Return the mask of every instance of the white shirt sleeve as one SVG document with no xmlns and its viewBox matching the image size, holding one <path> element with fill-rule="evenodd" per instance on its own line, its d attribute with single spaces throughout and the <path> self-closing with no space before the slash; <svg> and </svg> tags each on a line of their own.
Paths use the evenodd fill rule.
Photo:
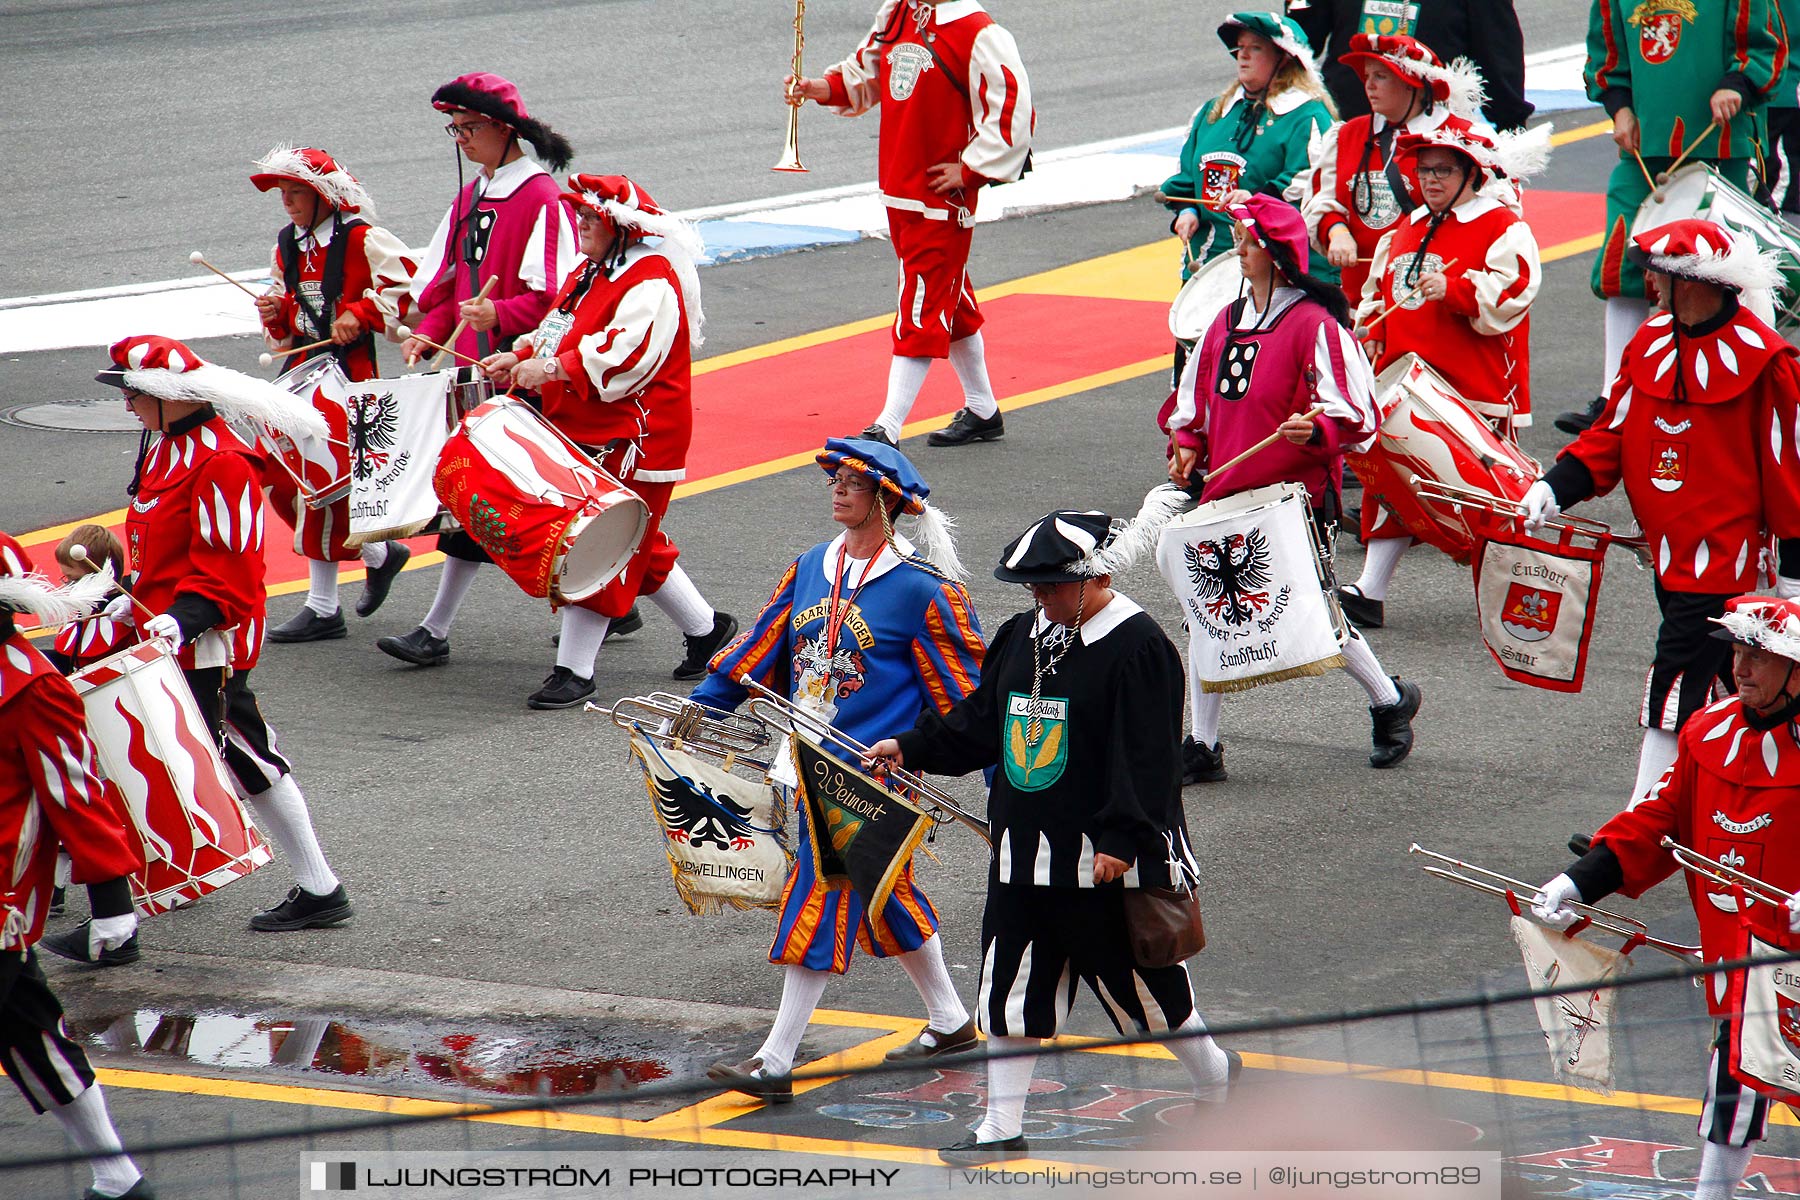
<svg viewBox="0 0 1800 1200">
<path fill-rule="evenodd" d="M 976 36 L 972 45 L 967 85 L 971 107 L 971 120 L 977 132 L 960 157 L 968 169 L 991 180 L 1010 181 L 1019 178 L 1031 145 L 1035 121 L 1029 81 L 1013 36 L 999 25 L 989 25 Z"/>
<path fill-rule="evenodd" d="M 1522 322 L 1541 285 L 1542 273 L 1537 244 L 1528 224 L 1520 220 L 1511 225 L 1487 247 L 1483 269 L 1468 271 L 1465 276 L 1473 286 L 1478 310 L 1469 321 L 1478 334 L 1493 336 L 1509 333 Z"/>
<path fill-rule="evenodd" d="M 1320 325 L 1314 348 L 1314 365 L 1318 375 L 1317 403 L 1324 407 L 1325 413 L 1339 423 L 1343 448 L 1360 451 L 1372 441 L 1378 428 L 1375 375 L 1371 366 L 1351 331 L 1335 321 L 1328 321 Z M 1337 369 L 1328 339 L 1336 339 L 1343 370 Z"/>
<path fill-rule="evenodd" d="M 1311 168 L 1297 175 L 1296 182 L 1304 181 L 1297 206 L 1301 209 L 1309 235 L 1316 247 L 1322 252 L 1328 248 L 1319 235 L 1322 219 L 1330 214 L 1347 217 L 1347 212 L 1337 197 L 1337 168 L 1339 135 L 1344 126 L 1340 123 L 1321 133 L 1315 131 L 1311 149 Z"/>
<path fill-rule="evenodd" d="M 875 107 L 881 101 L 880 76 L 880 58 L 886 44 L 876 40 L 895 19 L 895 11 L 905 0 L 883 0 L 870 31 L 848 58 L 826 69 L 825 75 L 837 74 L 842 78 L 848 101 L 846 106 L 833 108 L 840 116 L 857 117 Z"/>
<path fill-rule="evenodd" d="M 635 397 L 656 375 L 666 362 L 680 328 L 681 306 L 675 288 L 666 279 L 648 279 L 635 285 L 620 299 L 609 326 L 578 340 L 579 354 L 596 399 L 610 403 Z"/>
<path fill-rule="evenodd" d="M 444 265 L 451 220 L 451 209 L 447 209 L 444 214 L 425 249 L 420 256 L 409 287 L 412 305 L 416 307 L 420 297 Z"/>
</svg>

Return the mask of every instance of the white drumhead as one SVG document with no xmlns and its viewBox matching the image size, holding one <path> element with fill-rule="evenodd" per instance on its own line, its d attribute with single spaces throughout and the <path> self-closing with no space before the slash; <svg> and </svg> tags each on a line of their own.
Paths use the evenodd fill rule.
<svg viewBox="0 0 1800 1200">
<path fill-rule="evenodd" d="M 627 489 L 619 489 L 602 498 L 600 511 L 578 519 L 571 527 L 560 573 L 552 582 L 553 591 L 570 601 L 578 601 L 593 595 L 620 573 L 644 536 L 648 521 L 648 509 L 643 500 Z"/>
<path fill-rule="evenodd" d="M 1241 293 L 1243 281 L 1241 266 L 1235 253 L 1227 252 L 1215 258 L 1196 271 L 1184 284 L 1170 308 L 1169 327 L 1173 336 L 1182 341 L 1196 342 L 1203 338 L 1212 323 Z"/>
</svg>

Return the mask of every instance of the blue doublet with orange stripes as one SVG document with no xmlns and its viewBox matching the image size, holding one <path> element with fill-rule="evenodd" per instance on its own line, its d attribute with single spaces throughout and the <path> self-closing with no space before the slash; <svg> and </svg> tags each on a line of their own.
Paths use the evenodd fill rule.
<svg viewBox="0 0 1800 1200">
<path fill-rule="evenodd" d="M 927 706 L 942 713 L 976 688 L 985 645 L 969 596 L 960 584 L 945 580 L 885 549 L 871 565 L 849 559 L 841 592 L 842 623 L 831 657 L 836 712 L 832 725 L 867 744 L 908 730 Z M 748 695 L 735 679 L 745 673 L 772 690 L 790 696 L 807 663 L 824 662 L 833 579 L 840 561 L 841 537 L 810 549 L 789 567 L 753 626 L 713 659 L 710 674 L 691 699 L 716 710 L 733 711 Z M 909 863 L 882 912 L 866 920 L 861 901 L 847 886 L 827 887 L 813 876 L 809 855 L 802 853 L 788 878 L 770 961 L 842 973 L 848 967 L 853 939 L 867 952 L 882 957 L 916 949 L 937 930 L 938 918 L 926 895 L 915 885 Z"/>
</svg>

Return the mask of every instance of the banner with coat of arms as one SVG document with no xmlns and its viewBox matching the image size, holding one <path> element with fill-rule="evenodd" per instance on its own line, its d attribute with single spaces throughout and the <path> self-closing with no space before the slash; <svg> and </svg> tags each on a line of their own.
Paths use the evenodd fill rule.
<svg viewBox="0 0 1800 1200">
<path fill-rule="evenodd" d="M 1619 951 L 1545 928 L 1517 915 L 1511 918 L 1512 935 L 1522 955 L 1531 988 L 1547 990 L 1590 984 L 1592 989 L 1533 998 L 1537 1017 L 1551 1052 L 1554 1076 L 1560 1081 L 1608 1096 L 1614 1092 L 1610 1032 L 1617 996 L 1615 984 L 1629 971 L 1630 959 Z"/>
<path fill-rule="evenodd" d="M 350 489 L 350 531 L 345 543 L 352 546 L 416 534 L 432 522 L 441 508 L 432 483 L 437 461 L 450 432 L 448 397 L 454 372 L 446 371 L 353 383 L 346 396 Z"/>
<path fill-rule="evenodd" d="M 1499 522 L 1487 522 L 1472 558 L 1479 625 L 1484 643 L 1502 672 L 1513 680 L 1548 690 L 1575 693 L 1582 689 L 1601 581 L 1606 542 L 1602 537 L 1567 528 L 1552 542 Z"/>
<path fill-rule="evenodd" d="M 1789 1105 L 1800 1105 L 1800 963 L 1789 961 L 1756 966 L 1733 974 L 1730 989 L 1741 992 L 1741 1019 L 1734 1021 L 1729 1066 L 1739 1081 Z M 1752 959 L 1790 956 L 1793 951 L 1765 942 L 1753 934 L 1748 937 L 1748 957 Z"/>
<path fill-rule="evenodd" d="M 868 914 L 880 913 L 914 851 L 933 826 L 931 818 L 884 784 L 826 750 L 797 728 L 791 736 L 794 764 L 809 835 L 809 848 L 816 877 L 829 885 L 848 885 L 862 900 Z"/>
</svg>

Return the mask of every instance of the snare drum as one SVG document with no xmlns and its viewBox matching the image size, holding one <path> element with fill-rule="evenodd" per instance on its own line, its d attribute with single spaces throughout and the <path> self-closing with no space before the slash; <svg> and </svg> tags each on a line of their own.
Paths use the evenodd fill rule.
<svg viewBox="0 0 1800 1200">
<path fill-rule="evenodd" d="M 296 441 L 285 434 L 259 426 L 259 439 L 277 462 L 275 469 L 283 483 L 292 487 L 277 487 L 278 493 L 290 490 L 298 493 L 308 508 L 320 510 L 348 497 L 351 489 L 347 403 L 351 384 L 338 362 L 329 356 L 310 359 L 276 378 L 274 384 L 306 400 L 325 420 L 329 430 L 328 438 L 305 437 Z"/>
<path fill-rule="evenodd" d="M 1760 250 L 1776 252 L 1782 282 L 1772 296 L 1759 290 L 1745 294 L 1745 304 L 1787 337 L 1800 332 L 1800 235 L 1707 163 L 1692 163 L 1679 169 L 1641 204 L 1630 229 L 1632 236 L 1679 219 L 1701 218 L 1750 237 Z"/>
<path fill-rule="evenodd" d="M 482 404 L 494 397 L 493 381 L 473 366 L 464 366 L 453 371 L 453 381 L 450 385 L 451 423 L 464 418 Z"/>
<path fill-rule="evenodd" d="M 1225 252 L 1214 258 L 1199 269 L 1184 283 L 1170 309 L 1169 328 L 1175 338 L 1185 343 L 1197 343 L 1203 338 L 1217 316 L 1240 296 L 1243 283 L 1242 269 L 1236 253 Z"/>
<path fill-rule="evenodd" d="M 132 877 L 133 902 L 143 916 L 164 911 L 207 894 L 271 861 L 270 853 L 238 799 L 214 741 L 170 649 L 156 639 L 125 649 L 69 677 L 84 705 L 88 727 L 105 774 L 122 794 L 147 865 L 142 876 Z"/>
<path fill-rule="evenodd" d="M 1380 425 L 1376 439 L 1362 452 L 1346 452 L 1370 499 L 1380 499 L 1412 535 L 1435 546 L 1460 562 L 1467 562 L 1477 540 L 1466 513 L 1420 500 L 1412 477 L 1473 488 L 1506 500 L 1519 501 L 1542 473 L 1539 464 L 1512 442 L 1498 435 L 1485 419 L 1418 355 L 1407 354 L 1390 366 L 1376 382 Z"/>
<path fill-rule="evenodd" d="M 445 443 L 433 481 L 437 494 L 464 529 L 528 594 L 565 605 L 592 596 L 621 571 L 645 534 L 649 512 L 645 502 L 523 403 L 503 396 L 477 406 Z"/>
<path fill-rule="evenodd" d="M 1349 630 L 1336 599 L 1328 548 L 1322 545 L 1313 522 L 1307 490 L 1298 483 L 1279 483 L 1205 503 L 1164 527 L 1158 538 L 1157 563 L 1181 604 L 1189 632 L 1191 661 L 1205 692 L 1237 691 L 1300 676 L 1316 675 L 1343 664 L 1341 649 Z"/>
</svg>

